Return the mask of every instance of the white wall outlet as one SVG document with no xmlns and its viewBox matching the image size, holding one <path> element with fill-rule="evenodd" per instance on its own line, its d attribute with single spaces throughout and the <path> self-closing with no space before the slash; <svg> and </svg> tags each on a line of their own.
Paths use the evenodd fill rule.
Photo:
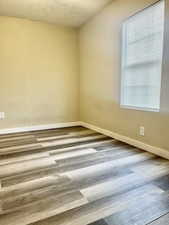
<svg viewBox="0 0 169 225">
<path fill-rule="evenodd" d="M 0 112 L 0 120 L 6 119 L 5 118 L 5 113 L 4 112 Z"/>
<path fill-rule="evenodd" d="M 145 127 L 141 126 L 140 127 L 140 132 L 139 130 L 140 136 L 144 136 L 145 134 Z"/>
</svg>

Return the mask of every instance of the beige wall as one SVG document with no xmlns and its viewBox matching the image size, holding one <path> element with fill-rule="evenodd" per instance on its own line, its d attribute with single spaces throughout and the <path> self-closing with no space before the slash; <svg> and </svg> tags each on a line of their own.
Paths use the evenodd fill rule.
<svg viewBox="0 0 169 225">
<path fill-rule="evenodd" d="M 0 128 L 8 128 L 44 124 L 77 121 L 78 119 L 78 95 L 79 97 L 78 88 L 78 63 L 77 34 L 75 30 L 68 28 L 61 27 L 38 22 L 33 22 L 28 20 L 4 17 L 0 17 L 0 112 L 5 112 L 6 116 L 5 120 L 0 120 Z"/>
<path fill-rule="evenodd" d="M 151 145 L 164 148 L 169 150 L 169 113 L 166 106 L 169 105 L 169 92 L 166 86 L 165 91 L 161 96 L 166 97 L 162 101 L 164 111 L 160 113 L 152 112 L 147 112 L 132 110 L 122 109 L 119 107 L 120 97 L 120 66 L 121 58 L 120 54 L 121 48 L 121 29 L 122 21 L 137 11 L 156 1 L 150 0 L 115 0 L 97 16 L 80 30 L 79 38 L 80 50 L 80 61 L 81 101 L 80 111 L 82 120 L 89 123 L 109 130 L 141 141 Z M 164 67 L 163 80 L 166 84 L 169 68 L 169 49 L 168 38 L 165 37 Z M 139 136 L 139 126 L 145 126 L 145 137 Z M 167 22 L 168 24 L 169 5 L 168 0 L 167 1 Z M 168 98 L 165 96 L 168 91 Z"/>
<path fill-rule="evenodd" d="M 0 128 L 8 128 L 64 122 L 68 122 L 81 120 L 123 135 L 139 140 L 148 144 L 164 148 L 169 150 L 169 81 L 168 77 L 169 65 L 169 47 L 168 43 L 169 39 L 169 1 L 167 0 L 165 44 L 163 75 L 162 108 L 162 112 L 158 113 L 123 109 L 119 107 L 120 92 L 121 30 L 122 21 L 137 11 L 154 2 L 154 0 L 115 0 L 108 6 L 101 13 L 80 29 L 79 36 L 79 41 L 80 55 L 79 55 L 77 43 L 77 32 L 72 29 L 49 24 L 20 19 L 4 17 L 0 17 L 0 111 L 5 112 L 6 116 L 5 120 L 0 120 Z M 139 137 L 139 126 L 145 126 L 145 137 Z M 80 59 L 80 118 L 79 115 L 79 57 Z"/>
</svg>

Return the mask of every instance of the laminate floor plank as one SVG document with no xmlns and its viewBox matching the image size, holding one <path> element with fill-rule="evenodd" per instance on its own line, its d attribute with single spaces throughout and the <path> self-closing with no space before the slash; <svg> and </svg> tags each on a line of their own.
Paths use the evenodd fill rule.
<svg viewBox="0 0 169 225">
<path fill-rule="evenodd" d="M 136 164 L 141 163 L 146 160 L 148 160 L 153 157 L 155 156 L 151 155 L 147 158 L 147 154 L 143 156 L 139 157 L 132 157 L 128 164 L 129 165 L 122 166 L 122 168 L 119 166 L 118 168 L 114 166 L 114 162 L 113 161 L 117 159 L 116 153 L 112 158 L 109 157 L 101 161 L 96 156 L 95 159 L 91 161 L 90 157 L 94 154 L 87 154 L 87 160 L 85 155 L 72 158 L 59 160 L 57 161 L 56 165 L 52 165 L 42 169 L 37 169 L 33 171 L 29 172 L 23 172 L 19 174 L 13 176 L 9 176 L 1 179 L 1 183 L 3 187 L 4 187 L 24 182 L 29 181 L 36 179 L 41 178 L 45 176 L 56 174 L 71 176 L 72 176 L 72 174 L 78 175 L 81 177 L 83 177 L 84 170 L 87 175 L 87 171 L 94 171 L 96 176 L 97 176 L 97 171 L 99 171 L 101 177 L 104 172 L 106 178 L 110 175 L 107 171 L 111 172 L 112 170 L 112 174 L 119 174 L 119 177 L 121 174 L 125 174 L 127 170 L 127 166 L 132 166 L 132 164 Z M 125 155 L 123 155 L 124 159 L 121 158 L 122 161 L 126 160 Z M 85 162 L 82 161 L 85 156 Z M 105 174 L 104 170 L 106 170 Z M 80 159 L 80 164 L 79 162 Z"/>
<path fill-rule="evenodd" d="M 6 155 L 15 153 L 20 152 L 32 151 L 37 149 L 41 149 L 42 147 L 42 145 L 38 143 L 34 143 L 32 144 L 22 145 L 12 146 L 14 147 L 1 148 L 0 151 L 0 155 Z"/>
<path fill-rule="evenodd" d="M 3 158 L 2 160 L 0 157 L 0 166 L 8 164 L 17 163 L 30 160 L 36 159 L 45 158 L 50 156 L 49 152 L 42 152 L 40 153 L 28 154 L 21 156 L 17 155 L 19 156 L 13 157 Z"/>
<path fill-rule="evenodd" d="M 22 209 L 20 209 L 14 212 L 8 213 L 4 215 L 1 215 L 0 219 L 0 223 L 6 225 L 23 225 L 23 224 L 27 225 L 32 223 L 36 221 L 42 220 L 59 214 L 65 211 L 68 211 L 74 208 L 78 207 L 87 203 L 87 200 L 82 196 L 80 192 L 71 192 L 73 193 L 66 194 L 62 196 L 58 197 L 59 196 L 49 198 L 47 199 L 42 199 L 41 201 L 37 202 L 34 204 L 28 205 Z"/>
<path fill-rule="evenodd" d="M 154 174 L 154 176 L 148 178 L 142 177 L 138 177 L 137 174 L 131 174 L 117 178 L 114 178 L 103 183 L 92 186 L 81 190 L 81 192 L 88 200 L 89 201 L 94 201 L 108 196 L 115 195 L 125 192 L 138 187 L 143 186 L 148 183 L 149 183 L 158 178 L 162 174 Z M 167 170 L 165 174 L 167 174 L 169 173 L 169 169 L 168 172 Z M 128 182 L 129 180 L 133 182 Z"/>
<path fill-rule="evenodd" d="M 80 207 L 61 214 L 48 219 L 31 224 L 32 225 L 71 225 L 84 225 L 92 223 L 99 220 L 100 219 L 104 219 L 112 215 L 116 215 L 119 213 L 123 212 L 129 208 L 130 207 L 134 206 L 138 203 L 137 202 L 144 206 L 144 202 L 146 198 L 150 205 L 151 204 L 160 200 L 165 200 L 167 196 L 163 196 L 163 195 L 163 191 L 155 186 L 151 185 L 145 185 L 144 187 L 138 188 L 127 193 L 112 197 L 105 198 L 92 202 Z M 169 210 L 169 206 L 165 205 L 165 211 Z M 161 197 L 162 195 L 164 199 L 161 199 Z M 130 215 L 127 216 L 130 217 Z"/>
<path fill-rule="evenodd" d="M 64 174 L 64 172 L 69 171 L 75 170 L 75 173 L 78 173 L 78 169 L 87 167 L 87 169 L 92 171 L 94 166 L 94 170 L 95 172 L 95 167 L 101 167 L 101 171 L 105 166 L 107 169 L 108 165 L 114 174 L 114 170 L 115 170 L 117 174 L 118 168 L 114 168 L 113 164 L 113 160 L 115 160 L 119 158 L 119 154 L 114 154 L 113 158 L 109 156 L 102 159 L 105 159 L 103 160 L 98 160 L 97 156 L 93 158 L 92 156 L 96 154 L 97 155 L 97 153 L 93 154 L 93 152 L 89 150 L 87 151 L 90 151 L 86 153 L 92 153 L 85 156 L 83 155 L 67 159 L 68 158 L 65 159 L 57 160 L 55 165 L 48 166 L 48 168 L 38 169 L 35 170 L 30 172 L 26 172 L 22 171 L 22 173 L 13 176 L 9 176 L 1 179 L 1 183 L 3 187 L 27 181 L 32 180 L 43 177 L 48 175 L 57 174 Z M 125 173 L 126 171 L 119 170 L 122 172 L 119 172 L 119 175 Z M 143 162 L 141 161 L 146 159 L 144 158 L 140 158 L 140 162 Z M 127 156 L 128 155 L 123 155 L 123 157 Z M 85 161 L 83 161 L 84 159 L 85 157 Z M 91 166 L 91 170 L 90 167 L 89 166 Z M 70 172 L 66 173 L 69 174 L 69 173 Z M 148 159 L 147 157 L 146 160 Z M 81 174 L 81 169 L 80 171 Z"/>
<path fill-rule="evenodd" d="M 2 142 L 15 141 L 20 140 L 18 141 L 25 139 L 31 139 L 36 137 L 33 135 L 24 135 L 22 136 L 12 137 L 4 138 L 0 138 L 0 146 Z"/>
<path fill-rule="evenodd" d="M 54 136 L 58 136 L 67 135 L 73 132 L 73 133 L 78 132 L 85 131 L 89 131 L 89 129 L 84 128 L 80 128 L 76 129 L 76 126 L 75 128 L 63 129 L 55 129 L 40 131 L 36 132 L 38 131 L 34 131 L 34 136 L 35 134 L 36 138 L 46 138 L 50 137 L 49 138 Z"/>
<path fill-rule="evenodd" d="M 169 213 L 157 219 L 151 223 L 148 224 L 150 225 L 168 225 L 169 223 Z"/>
<path fill-rule="evenodd" d="M 42 147 L 58 146 L 66 144 L 78 143 L 86 141 L 95 140 L 101 139 L 105 137 L 105 136 L 101 134 L 96 134 L 98 135 L 92 135 L 94 136 L 90 135 L 92 136 L 77 138 L 79 137 L 70 138 L 63 140 L 59 140 L 47 142 L 38 142 L 41 143 Z"/>
<path fill-rule="evenodd" d="M 0 224 L 5 225 L 110 225 L 168 225 L 169 203 L 169 161 L 124 143 L 85 128 L 80 127 L 75 127 L 27 132 L 12 134 L 0 135 Z"/>
<path fill-rule="evenodd" d="M 39 148 L 41 149 L 32 148 L 27 152 L 17 152 L 12 154 L 6 155 L 1 155 L 0 158 L 0 165 L 10 164 L 11 163 L 23 161 L 31 159 L 41 158 L 43 157 L 47 157 L 50 155 L 56 155 L 62 153 L 68 152 L 76 150 L 80 150 L 85 149 L 91 147 L 95 148 L 97 146 L 101 146 L 107 143 L 111 143 L 113 142 L 110 138 L 110 140 L 101 141 L 99 140 L 93 143 L 81 144 L 80 144 L 77 146 L 70 147 L 54 150 Z M 110 150 L 110 147 L 109 148 Z"/>
<path fill-rule="evenodd" d="M 17 133 L 5 134 L 0 134 L 0 139 L 7 138 L 18 137 L 30 135 L 33 135 L 33 132 L 15 132 Z"/>
<path fill-rule="evenodd" d="M 39 180 L 34 180 L 29 182 L 25 182 L 20 184 L 9 186 L 10 187 L 2 188 L 0 191 L 0 198 L 1 200 L 15 197 L 26 193 L 30 193 L 33 191 L 51 186 L 55 186 L 58 185 L 58 187 L 59 187 L 64 184 L 64 186 L 67 182 L 68 184 L 70 183 L 70 179 L 64 176 L 59 177 L 61 176 L 54 175 L 56 176 L 50 176 L 38 179 Z"/>
<path fill-rule="evenodd" d="M 76 179 L 74 180 L 81 179 L 85 180 L 87 179 L 91 176 L 103 176 L 107 174 L 112 173 L 119 171 L 119 176 L 127 171 L 131 167 L 131 171 L 132 169 L 133 164 L 135 165 L 139 165 L 139 163 L 140 163 L 146 160 L 146 161 L 150 159 L 152 157 L 148 158 L 144 153 L 142 153 L 141 158 L 139 154 L 136 159 L 136 157 L 135 156 L 131 156 L 122 158 L 120 158 L 119 163 L 121 163 L 122 166 L 117 167 L 116 164 L 116 158 L 113 160 L 102 163 L 96 163 L 93 165 L 89 165 L 85 167 L 82 166 L 81 168 L 69 171 L 60 174 L 71 177 L 71 179 Z M 121 161 L 128 160 L 128 164 L 123 165 Z M 146 163 L 149 164 L 149 162 Z M 126 167 L 129 166 L 131 166 L 130 167 Z M 147 157 L 144 157 L 145 156 Z"/>
<path fill-rule="evenodd" d="M 47 186 L 41 187 L 42 188 L 37 188 L 33 191 L 29 192 L 27 191 L 21 194 L 20 192 L 18 195 L 12 195 L 12 197 L 4 198 L 1 201 L 1 207 L 4 213 L 5 212 L 6 214 L 6 211 L 16 211 L 16 209 L 22 208 L 25 206 L 26 206 L 31 203 L 35 203 L 42 200 L 43 199 L 48 198 L 54 196 L 59 198 L 62 194 L 63 195 L 77 191 L 76 186 L 73 184 L 71 180 L 65 177 L 61 177 L 60 179 L 59 177 L 59 183 L 58 181 L 54 183 Z M 64 185 L 64 189 L 63 187 Z"/>
<path fill-rule="evenodd" d="M 56 135 L 53 136 L 40 138 L 37 138 L 37 141 L 41 142 L 42 141 L 47 141 L 60 139 L 71 138 L 84 135 L 97 134 L 96 132 L 89 130 L 86 131 L 85 129 L 84 131 L 80 131 L 72 132 L 66 134 L 54 136 Z"/>
<path fill-rule="evenodd" d="M 154 184 L 161 188 L 161 189 L 165 191 L 169 191 L 169 175 L 168 175 L 161 177 L 157 180 L 154 182 Z"/>
<path fill-rule="evenodd" d="M 88 143 L 81 143 L 83 144 L 79 143 L 78 145 L 69 147 L 62 147 L 58 149 L 54 150 L 50 150 L 50 155 L 54 155 L 59 153 L 60 152 L 64 152 L 79 149 L 83 149 L 91 147 L 96 149 L 97 151 L 97 146 L 103 146 L 108 143 L 110 144 L 115 141 L 113 139 L 109 139 L 107 140 L 102 140 L 94 141 L 90 143 L 86 142 Z"/>
<path fill-rule="evenodd" d="M 8 165 L 4 165 L 0 166 L 0 179 L 1 179 L 8 176 L 16 175 L 23 172 L 32 171 L 35 169 L 40 169 L 45 168 L 49 166 L 54 165 L 56 164 L 55 160 L 51 158 L 44 158 L 40 159 L 35 159 L 33 160 L 20 163 L 16 163 Z"/>
<path fill-rule="evenodd" d="M 36 139 L 34 138 L 25 138 L 27 139 L 13 140 L 5 142 L 6 141 L 4 141 L 0 143 L 0 151 L 4 149 L 5 148 L 11 147 L 13 148 L 15 146 L 20 146 L 27 145 L 31 144 L 30 145 L 34 143 L 38 143 Z"/>
<path fill-rule="evenodd" d="M 100 134 L 96 134 L 98 135 L 94 135 L 81 137 L 77 138 L 79 137 L 70 138 L 62 140 L 52 141 L 54 140 L 47 142 L 41 142 L 29 144 L 23 145 L 14 146 L 10 147 L 0 148 L 0 155 L 4 155 L 11 154 L 15 153 L 20 152 L 32 151 L 38 149 L 42 149 L 46 147 L 55 147 L 53 148 L 59 147 L 63 145 L 68 145 L 72 144 L 81 143 L 88 141 L 92 141 L 101 140 L 106 137 L 105 136 Z"/>
<path fill-rule="evenodd" d="M 7 187 L 9 186 L 18 184 L 26 182 L 31 181 L 42 178 L 49 176 L 54 175 L 58 173 L 57 168 L 57 164 L 46 167 L 48 168 L 39 169 L 34 171 L 28 172 L 23 172 L 17 175 L 13 176 L 9 176 L 2 179 L 1 180 L 1 186 L 3 187 Z"/>
<path fill-rule="evenodd" d="M 102 137 L 100 137 L 95 139 L 91 138 L 88 140 L 81 140 L 77 142 L 73 142 L 64 144 L 64 143 L 62 144 L 49 146 L 47 147 L 42 147 L 42 150 L 44 151 L 48 150 L 46 151 L 57 152 L 58 150 L 67 149 L 73 147 L 73 148 L 79 146 L 90 144 L 97 143 L 105 141 L 113 141 L 115 140 L 108 137 L 104 136 Z"/>
</svg>

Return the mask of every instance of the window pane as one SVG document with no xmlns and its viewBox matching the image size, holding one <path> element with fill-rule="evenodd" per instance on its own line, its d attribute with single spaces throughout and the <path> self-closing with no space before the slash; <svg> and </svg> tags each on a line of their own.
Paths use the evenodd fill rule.
<svg viewBox="0 0 169 225">
<path fill-rule="evenodd" d="M 123 105 L 143 108 L 160 109 L 160 96 L 161 80 L 162 64 L 163 44 L 164 22 L 164 1 L 160 1 L 160 2 L 140 12 L 126 21 L 123 27 L 123 51 L 122 74 L 122 95 L 121 104 Z"/>
</svg>

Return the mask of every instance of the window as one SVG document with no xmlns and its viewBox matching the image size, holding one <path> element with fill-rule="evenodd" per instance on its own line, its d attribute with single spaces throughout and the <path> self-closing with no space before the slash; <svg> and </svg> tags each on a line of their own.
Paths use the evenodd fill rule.
<svg viewBox="0 0 169 225">
<path fill-rule="evenodd" d="M 164 1 L 160 1 L 129 18 L 123 25 L 123 30 L 122 61 L 122 73 L 121 96 L 121 105 L 122 107 L 154 111 L 159 111 L 160 107 L 160 96 L 161 82 L 162 66 L 163 44 L 164 22 L 164 13 L 165 5 Z"/>
</svg>

